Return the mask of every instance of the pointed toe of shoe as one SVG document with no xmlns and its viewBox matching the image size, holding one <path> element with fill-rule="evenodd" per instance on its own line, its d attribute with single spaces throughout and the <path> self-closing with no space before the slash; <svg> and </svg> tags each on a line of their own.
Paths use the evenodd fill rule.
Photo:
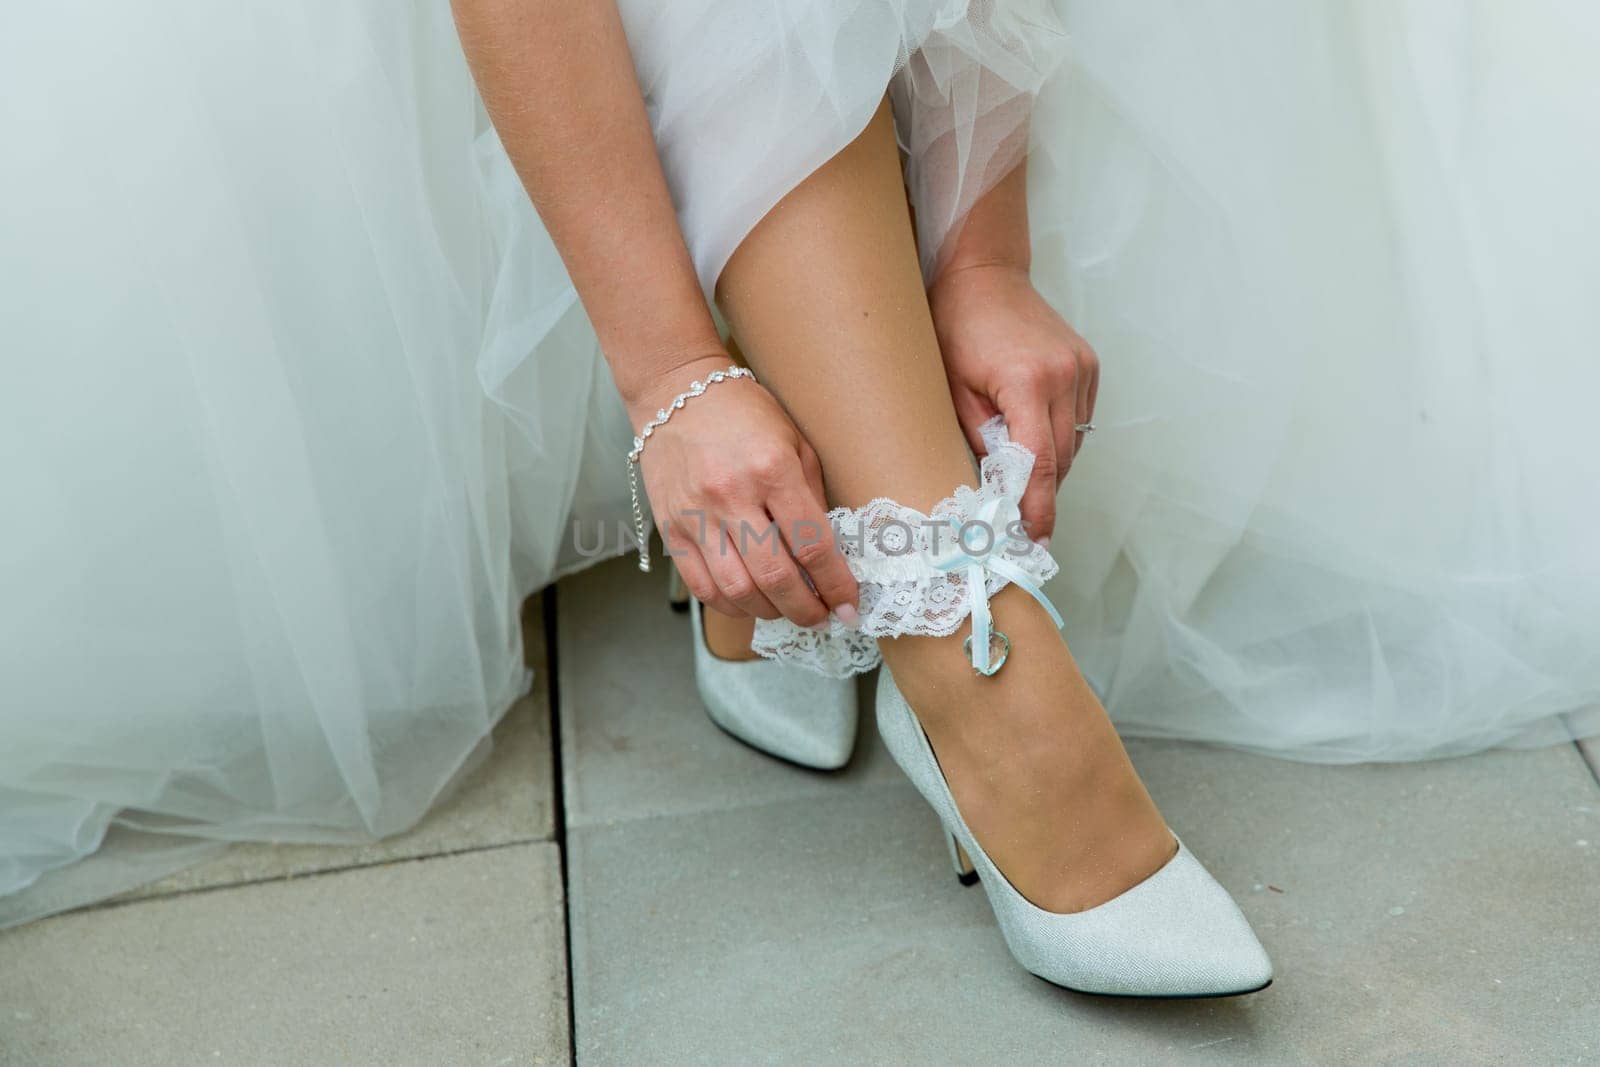
<svg viewBox="0 0 1600 1067">
<path fill-rule="evenodd" d="M 859 717 L 854 679 L 829 678 L 803 668 L 763 659 L 734 661 L 716 657 L 705 644 L 700 604 L 690 601 L 697 689 L 712 721 L 729 735 L 771 756 L 811 769 L 836 770 L 848 763 L 854 751 Z"/>
<path fill-rule="evenodd" d="M 831 771 L 845 766 L 853 754 L 857 730 L 857 710 L 852 683 L 821 678 L 798 668 L 763 661 L 716 665 L 742 669 L 698 672 L 700 694 L 710 716 L 719 727 L 739 740 L 770 755 L 804 767 Z"/>
<path fill-rule="evenodd" d="M 989 900 L 1009 949 L 1023 967 L 1046 981 L 1078 992 L 1132 997 L 1185 998 L 1228 996 L 1260 990 L 1272 980 L 1272 963 L 1236 903 L 1180 841 L 1166 865 L 1145 880 L 1107 902 L 1082 912 L 1058 913 L 1039 909 L 1012 886 L 970 833 L 917 718 L 887 673 L 880 675 L 876 705 L 879 731 L 890 753 L 938 815 L 943 826 L 967 854 Z"/>
<path fill-rule="evenodd" d="M 1273 975 L 1271 960 L 1231 896 L 1180 843 L 1178 854 L 1154 876 L 1104 905 L 1069 917 L 1062 931 L 1078 944 L 1077 950 L 1036 952 L 1033 971 L 1053 983 L 1082 992 L 1124 996 L 1180 998 L 1218 997 L 1253 992 L 1269 984 Z"/>
</svg>

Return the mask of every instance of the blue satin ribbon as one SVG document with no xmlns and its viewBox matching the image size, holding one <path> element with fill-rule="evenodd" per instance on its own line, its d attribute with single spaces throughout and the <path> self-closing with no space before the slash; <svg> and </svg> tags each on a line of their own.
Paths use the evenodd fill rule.
<svg viewBox="0 0 1600 1067">
<path fill-rule="evenodd" d="M 953 516 L 946 519 L 955 533 L 956 552 L 952 557 L 934 562 L 936 569 L 947 573 L 965 569 L 971 604 L 972 634 L 969 642 L 973 669 L 986 676 L 995 674 L 1003 663 L 990 668 L 990 653 L 992 622 L 986 585 L 989 572 L 1003 577 L 1024 590 L 1044 608 L 1058 629 L 1064 626 L 1063 619 L 1030 575 L 1014 562 L 1001 556 L 996 546 L 1002 534 L 995 529 L 995 521 L 1004 499 L 988 501 L 980 510 L 974 521 L 987 524 L 993 536 L 988 553 L 983 558 L 970 555 L 961 536 L 962 522 Z"/>
</svg>

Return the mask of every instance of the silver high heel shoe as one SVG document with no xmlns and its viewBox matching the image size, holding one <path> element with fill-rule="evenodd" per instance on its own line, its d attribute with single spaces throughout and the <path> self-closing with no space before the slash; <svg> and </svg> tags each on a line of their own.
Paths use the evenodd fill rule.
<svg viewBox="0 0 1600 1067">
<path fill-rule="evenodd" d="M 702 606 L 688 597 L 695 654 L 695 677 L 702 700 L 712 721 L 731 736 L 769 755 L 812 769 L 833 770 L 843 767 L 851 758 L 857 734 L 859 713 L 854 680 L 824 678 L 806 669 L 764 659 L 740 661 L 722 659 L 711 653 L 705 641 Z"/>
<path fill-rule="evenodd" d="M 1034 454 L 1012 441 L 998 416 L 979 428 L 985 445 L 976 488 L 964 485 L 924 513 L 880 496 L 859 509 L 836 509 L 829 513 L 860 589 L 859 619 L 847 629 L 833 619 L 826 630 L 806 631 L 785 620 L 757 622 L 754 644 L 791 662 L 813 665 L 820 673 L 844 676 L 873 668 L 881 658 L 876 640 L 912 634 L 949 637 L 970 624 L 962 651 L 977 675 L 994 676 L 1013 654 L 1010 637 L 996 627 L 988 598 L 1008 583 L 1033 598 L 1059 628 L 1064 622 L 1042 590 L 1059 568 L 1044 549 L 1026 536 L 1019 505 L 1034 463 Z M 921 725 L 886 671 L 880 671 L 877 704 L 878 728 L 891 754 L 941 819 L 962 881 L 981 880 L 1008 946 L 1023 967 L 1049 982 L 1085 993 L 1146 997 L 1209 997 L 1248 993 L 1265 987 L 1272 978 L 1271 962 L 1233 900 L 1182 844 L 1163 868 L 1122 894 L 1085 912 L 1048 913 L 1025 899 L 983 851 L 964 821 Z"/>
<path fill-rule="evenodd" d="M 880 671 L 876 705 L 879 730 L 891 754 L 942 820 L 958 876 L 965 885 L 981 880 L 1009 950 L 1023 967 L 1048 982 L 1077 992 L 1134 997 L 1171 998 L 1219 997 L 1255 992 L 1271 984 L 1271 961 L 1232 898 L 1179 841 L 1177 853 L 1156 874 L 1111 900 L 1082 912 L 1067 914 L 1044 911 L 1026 900 L 992 863 L 967 827 L 920 723 L 886 670 Z"/>
</svg>

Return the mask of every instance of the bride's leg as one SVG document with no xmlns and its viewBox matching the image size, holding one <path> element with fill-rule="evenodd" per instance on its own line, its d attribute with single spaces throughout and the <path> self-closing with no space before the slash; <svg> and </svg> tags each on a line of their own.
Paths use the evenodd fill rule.
<svg viewBox="0 0 1600 1067">
<path fill-rule="evenodd" d="M 706 643 L 710 652 L 718 658 L 726 660 L 754 660 L 760 658 L 751 647 L 754 628 L 754 618 L 736 618 L 708 608 L 702 615 Z"/>
<path fill-rule="evenodd" d="M 880 495 L 924 511 L 960 484 L 975 484 L 974 470 L 949 394 L 915 252 L 890 114 L 884 106 L 861 137 L 774 207 L 739 248 L 720 279 L 717 295 L 754 370 L 785 405 L 820 456 L 831 503 L 858 506 Z M 1011 637 L 1011 655 L 1003 671 L 991 678 L 976 677 L 961 649 L 964 631 L 947 638 L 908 637 L 883 642 L 885 661 L 925 726 L 967 821 L 991 857 L 1024 895 L 1051 911 L 1075 911 L 1102 903 L 1161 868 L 1176 848 L 1112 727 L 1047 615 L 1028 596 L 1009 586 L 991 601 L 997 626 Z"/>
</svg>

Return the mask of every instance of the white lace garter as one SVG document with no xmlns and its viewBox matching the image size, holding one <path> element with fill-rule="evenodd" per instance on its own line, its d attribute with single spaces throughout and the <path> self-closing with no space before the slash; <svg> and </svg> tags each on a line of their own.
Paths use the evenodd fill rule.
<svg viewBox="0 0 1600 1067">
<path fill-rule="evenodd" d="M 850 629 L 831 616 L 827 630 L 808 630 L 785 620 L 757 620 L 752 647 L 760 655 L 840 678 L 867 671 L 880 663 L 877 638 L 907 635 L 947 636 L 973 615 L 975 634 L 989 634 L 987 598 L 1015 580 L 1049 608 L 1038 588 L 1059 570 L 1048 553 L 1025 536 L 1018 507 L 1035 459 L 1031 451 L 1010 441 L 1003 419 L 997 415 L 979 429 L 988 453 L 981 461 L 979 488 L 959 487 L 926 514 L 881 497 L 858 509 L 836 508 L 828 514 L 837 542 L 860 587 L 859 625 Z M 975 668 L 990 674 L 1005 660 L 1004 646 L 990 669 L 992 641 L 981 641 L 978 649 L 968 646 Z"/>
</svg>

